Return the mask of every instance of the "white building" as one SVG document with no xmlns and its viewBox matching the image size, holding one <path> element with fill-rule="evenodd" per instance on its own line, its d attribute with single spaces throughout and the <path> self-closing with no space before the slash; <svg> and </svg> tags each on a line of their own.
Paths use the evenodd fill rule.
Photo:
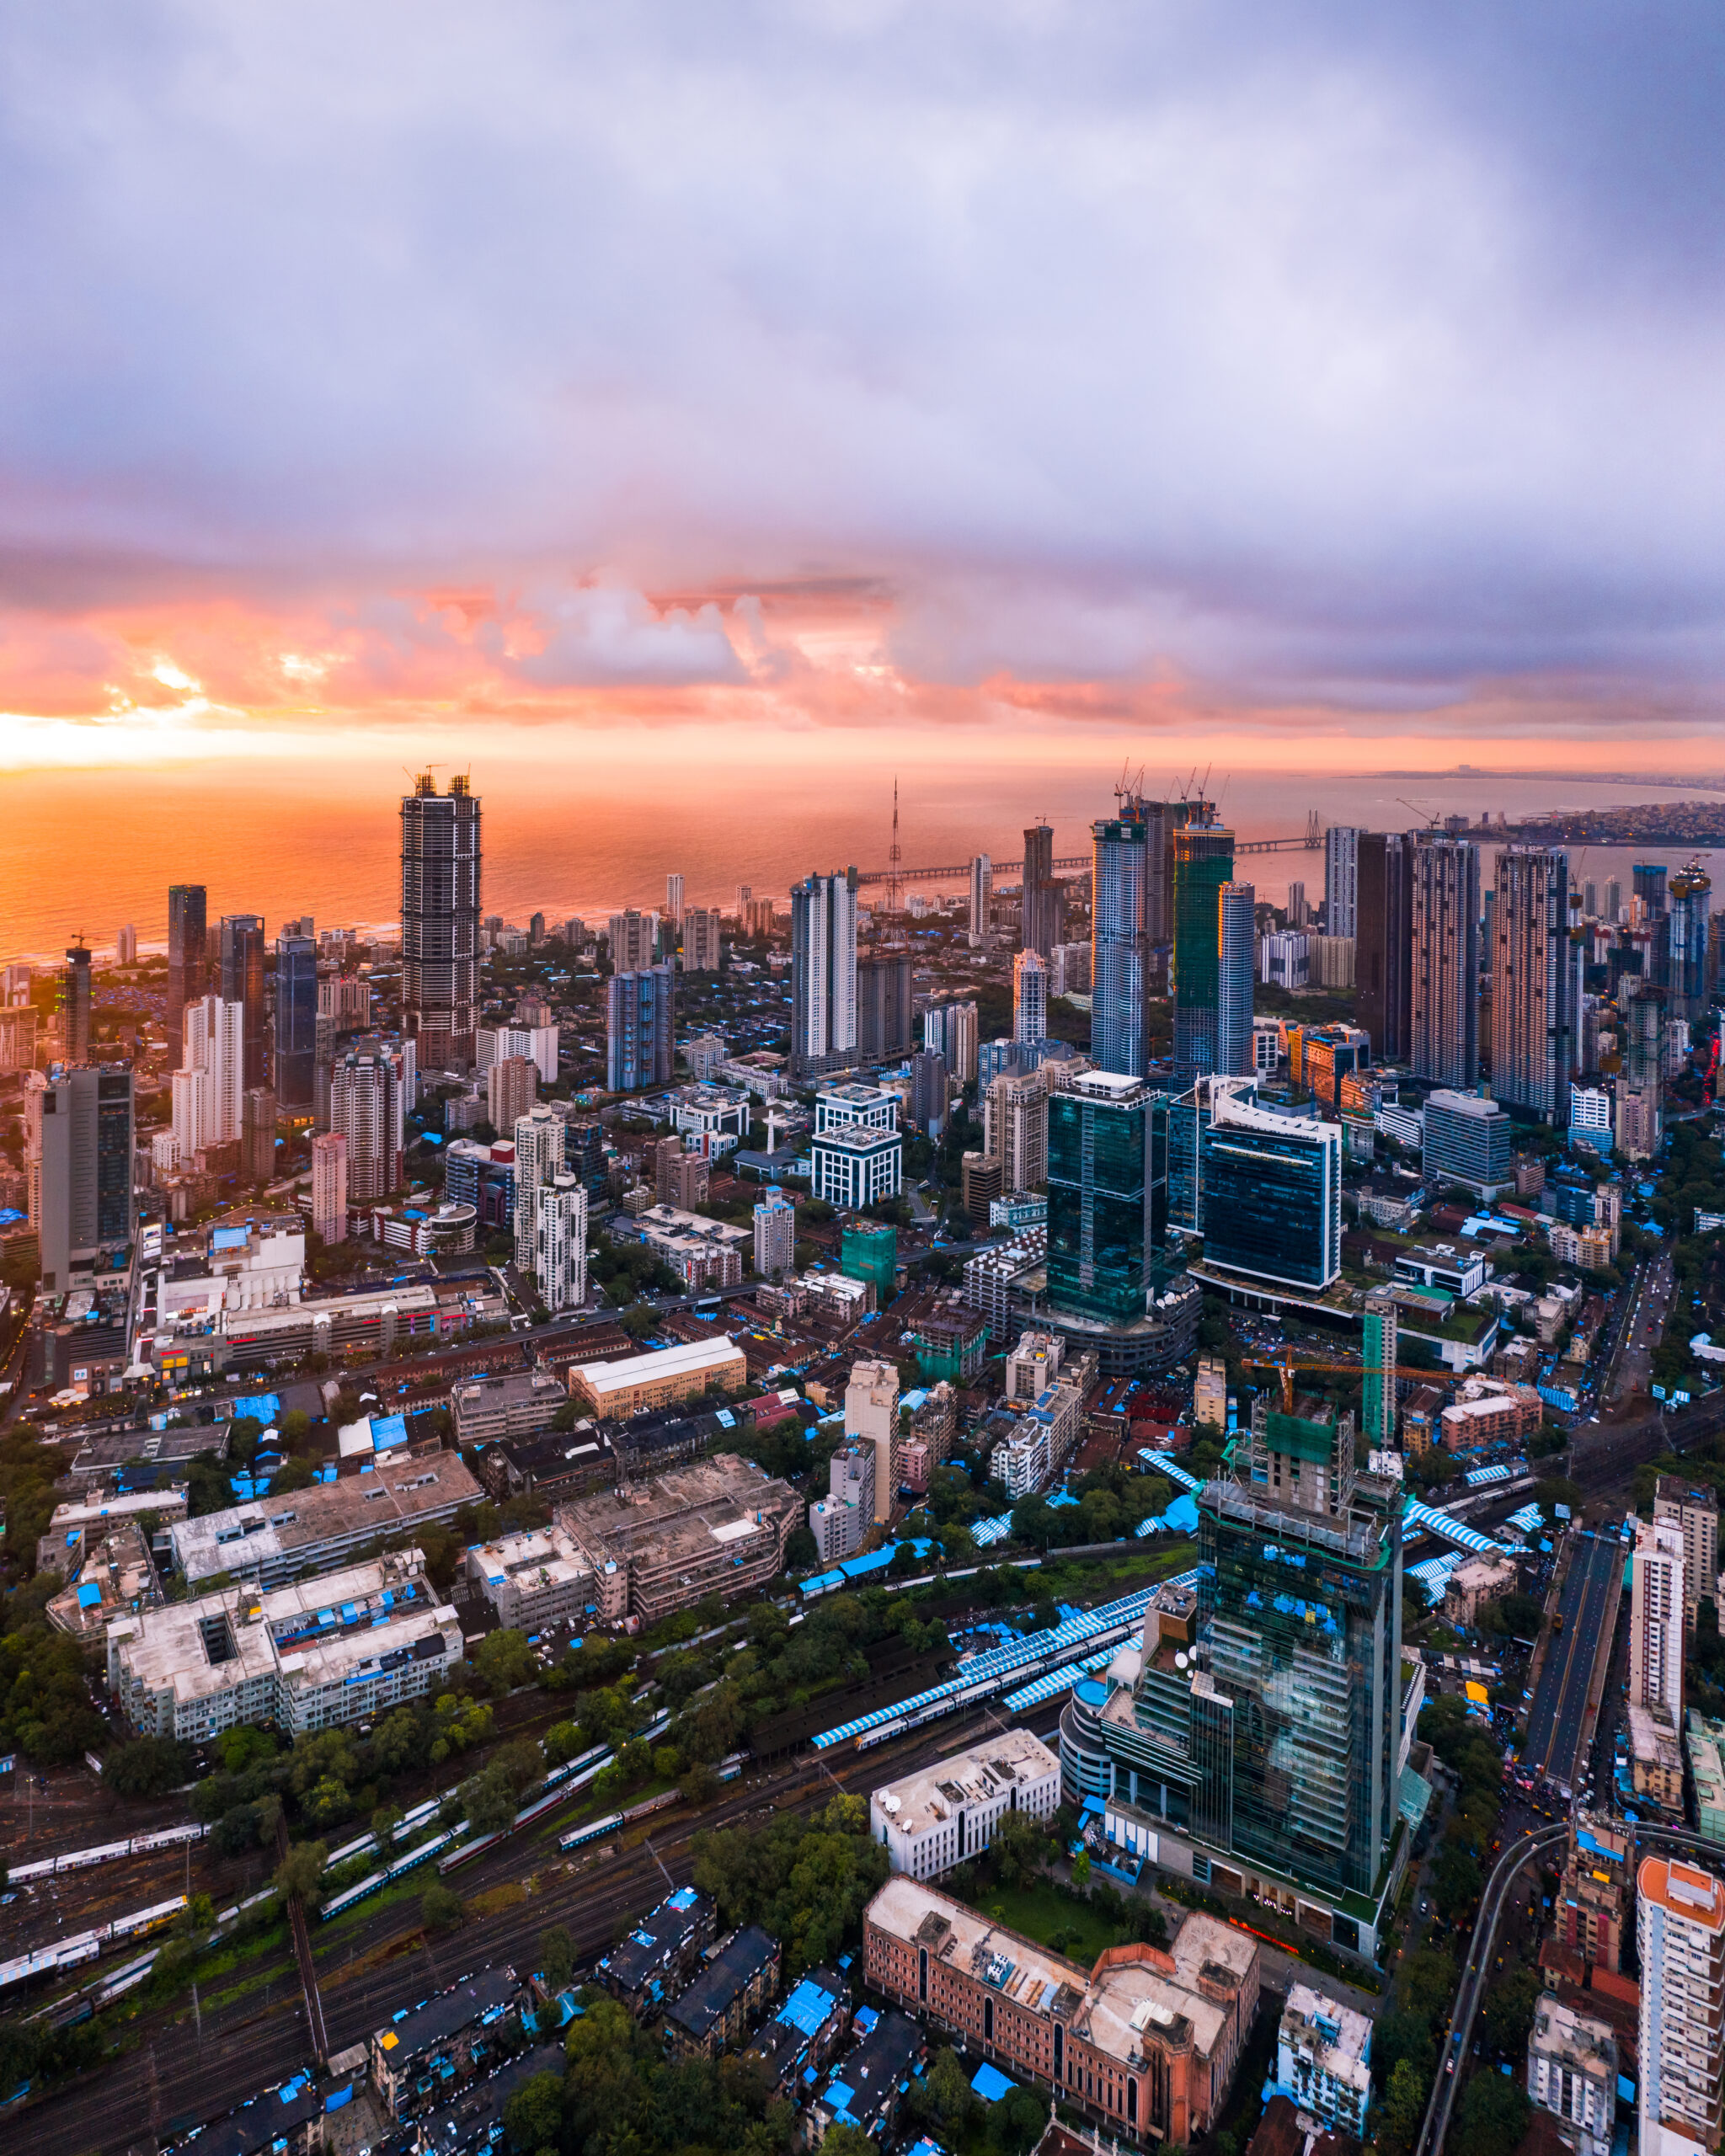
<svg viewBox="0 0 1725 2156">
<path fill-rule="evenodd" d="M 1288 990 L 1304 988 L 1309 984 L 1310 938 L 1303 931 L 1285 931 L 1268 934 L 1259 939 L 1260 980 Z"/>
<path fill-rule="evenodd" d="M 1325 929 L 1330 937 L 1352 938 L 1357 936 L 1357 889 L 1359 828 L 1332 825 L 1325 833 Z"/>
<path fill-rule="evenodd" d="M 1036 1043 L 1046 1037 L 1047 1002 L 1049 990 L 1049 970 L 1044 960 L 1034 949 L 1022 950 L 1014 959 L 1013 1006 L 1013 1038 L 1020 1043 Z"/>
<path fill-rule="evenodd" d="M 1011 1730 L 985 1739 L 973 1748 L 871 1792 L 870 1837 L 888 1850 L 893 1870 L 919 1879 L 930 1879 L 987 1849 L 1002 1817 L 1015 1811 L 1043 1822 L 1053 1817 L 1060 1803 L 1060 1769 L 1058 1757 L 1027 1730 Z"/>
<path fill-rule="evenodd" d="M 898 1481 L 899 1377 L 895 1364 L 884 1361 L 858 1360 L 852 1368 L 845 1394 L 845 1433 L 846 1445 L 864 1444 L 873 1449 L 875 1461 L 873 1479 L 874 1521 L 883 1524 L 889 1518 Z"/>
<path fill-rule="evenodd" d="M 1569 1126 L 1572 1134 L 1597 1141 L 1596 1150 L 1609 1150 L 1611 1145 L 1613 1128 L 1611 1095 L 1603 1088 L 1589 1087 L 1572 1081 L 1570 1086 L 1570 1107 Z"/>
<path fill-rule="evenodd" d="M 554 1624 L 574 1624 L 585 1616 L 595 1599 L 593 1569 L 561 1528 L 555 1526 L 502 1536 L 494 1542 L 468 1548 L 465 1565 L 470 1581 L 494 1610 L 500 1627 L 531 1633 Z"/>
<path fill-rule="evenodd" d="M 345 1139 L 339 1131 L 318 1134 L 312 1142 L 312 1229 L 322 1242 L 328 1244 L 344 1241 L 348 1231 L 347 1182 L 347 1150 Z"/>
<path fill-rule="evenodd" d="M 514 1232 L 515 1266 L 523 1270 L 534 1270 L 537 1236 L 537 1191 L 564 1167 L 566 1131 L 564 1121 L 554 1115 L 548 1103 L 537 1103 L 515 1120 L 512 1132 L 515 1150 Z"/>
<path fill-rule="evenodd" d="M 1610 2156 L 1615 2133 L 1618 2052 L 1615 2036 L 1608 2024 L 1578 2013 L 1548 1993 L 1539 2001 L 1528 2048 L 1526 2090 L 1534 2103 L 1558 2118 L 1564 2143 L 1579 2156 Z"/>
<path fill-rule="evenodd" d="M 459 1620 L 425 1578 L 421 1552 L 410 1547 L 338 1572 L 265 1592 L 245 1584 L 117 1620 L 108 1627 L 107 1672 L 110 1693 L 134 1732 L 202 1743 L 237 1726 L 274 1721 L 291 1737 L 376 1716 L 406 1700 L 441 1689 L 462 1662 L 464 1646 Z"/>
<path fill-rule="evenodd" d="M 532 1027 L 506 1027 L 479 1029 L 476 1034 L 476 1069 L 482 1073 L 512 1058 L 524 1059 L 535 1065 L 540 1083 L 550 1086 L 558 1079 L 560 1033 L 558 1026 L 548 1024 Z"/>
<path fill-rule="evenodd" d="M 817 1133 L 812 1143 L 809 1158 L 811 1194 L 841 1209 L 859 1209 L 899 1195 L 902 1187 L 902 1138 L 897 1130 L 860 1124 Z"/>
<path fill-rule="evenodd" d="M 1370 2100 L 1370 2055 L 1373 2025 L 1367 2016 L 1343 2005 L 1302 1983 L 1291 1985 L 1279 2026 L 1276 2083 L 1300 2111 L 1348 2136 L 1362 2137 Z"/>
<path fill-rule="evenodd" d="M 533 1217 L 531 1267 L 537 1277 L 540 1302 L 553 1312 L 580 1306 L 586 1298 L 588 1198 L 579 1179 L 558 1171 L 533 1187 L 528 1194 Z"/>
<path fill-rule="evenodd" d="M 186 1006 L 184 1016 L 184 1061 L 171 1081 L 172 1126 L 182 1163 L 206 1147 L 238 1141 L 242 1134 L 244 1084 L 244 1006 L 211 995 Z"/>
<path fill-rule="evenodd" d="M 1252 1023 L 1252 1065 L 1254 1074 L 1262 1080 L 1275 1076 L 1283 1054 L 1284 1028 L 1279 1020 L 1254 1017 Z"/>
<path fill-rule="evenodd" d="M 857 1443 L 841 1448 L 830 1457 L 829 1496 L 810 1505 L 808 1521 L 823 1566 L 830 1566 L 859 1551 L 875 1523 L 875 1449 L 871 1444 Z"/>
<path fill-rule="evenodd" d="M 796 1214 L 793 1203 L 781 1191 L 773 1187 L 753 1209 L 755 1274 L 761 1280 L 788 1278 L 795 1271 Z"/>
<path fill-rule="evenodd" d="M 969 921 L 969 941 L 973 948 L 987 942 L 991 927 L 992 890 L 992 872 L 991 857 L 985 853 L 974 857 L 971 863 Z"/>
<path fill-rule="evenodd" d="M 668 1097 L 675 1130 L 708 1157 L 733 1149 L 747 1139 L 752 1113 L 751 1097 L 746 1089 L 712 1084 L 700 1084 L 680 1088 Z"/>
<path fill-rule="evenodd" d="M 1638 1523 L 1632 1558 L 1629 1696 L 1632 1705 L 1649 1708 L 1664 1707 L 1674 1726 L 1682 1726 L 1684 1633 L 1685 1604 L 1684 1536 L 1680 1524 L 1669 1518 Z"/>
<path fill-rule="evenodd" d="M 302 1302 L 306 1249 L 303 1224 L 296 1217 L 250 1221 L 240 1225 L 216 1225 L 209 1230 L 200 1261 L 190 1265 L 179 1251 L 165 1256 L 156 1284 L 156 1324 L 169 1329 L 191 1319 L 206 1319 L 222 1310 L 239 1312 L 286 1308 Z"/>
<path fill-rule="evenodd" d="M 1091 993 L 1092 953 L 1089 942 L 1055 945 L 1049 954 L 1051 994 L 1062 997 Z"/>
<path fill-rule="evenodd" d="M 1031 1403 L 1058 1380 L 1065 1343 L 1060 1335 L 1033 1330 L 1025 1330 L 1005 1364 L 1005 1394 L 1008 1403 Z"/>
<path fill-rule="evenodd" d="M 1719 2148 L 1725 2120 L 1725 2052 L 1719 2036 L 1725 2020 L 1725 1885 L 1710 1871 L 1680 1859 L 1650 1855 L 1642 1860 L 1637 1876 L 1637 1943 L 1640 1964 L 1638 2134 L 1639 2156 L 1700 2156 Z"/>
<path fill-rule="evenodd" d="M 852 1127 L 862 1127 L 889 1131 L 898 1130 L 901 1097 L 893 1089 L 857 1083 L 851 1083 L 829 1088 L 816 1094 L 816 1134 Z"/>
</svg>

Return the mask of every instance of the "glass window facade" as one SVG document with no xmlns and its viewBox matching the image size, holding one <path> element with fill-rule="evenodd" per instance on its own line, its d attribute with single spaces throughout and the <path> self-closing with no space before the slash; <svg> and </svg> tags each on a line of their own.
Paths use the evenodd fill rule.
<svg viewBox="0 0 1725 2156">
<path fill-rule="evenodd" d="M 1224 1122 L 1214 1125 L 1201 1136 L 1205 1258 L 1223 1268 L 1320 1289 L 1336 1278 L 1340 1262 L 1339 1134 L 1335 1126 L 1290 1122 L 1285 1132 Z"/>
<path fill-rule="evenodd" d="M 1218 1068 L 1221 961 L 1221 889 L 1232 881 L 1234 835 L 1231 830 L 1213 825 L 1194 825 L 1175 834 L 1174 846 L 1173 908 L 1174 920 L 1173 1043 L 1176 1080 L 1183 1085 Z"/>
<path fill-rule="evenodd" d="M 1092 1054 L 1097 1067 L 1112 1074 L 1142 1077 L 1146 1070 L 1144 1001 L 1147 953 L 1146 914 L 1149 877 L 1148 829 L 1143 819 L 1126 818 L 1097 821 L 1092 828 L 1093 860 Z"/>
<path fill-rule="evenodd" d="M 1166 1097 L 1138 1089 L 1119 1099 L 1096 1097 L 1077 1089 L 1055 1095 L 1049 1103 L 1049 1295 L 1055 1307 L 1119 1325 L 1143 1316 L 1152 1266 L 1166 1240 L 1167 1219 L 1167 1128 Z"/>
</svg>

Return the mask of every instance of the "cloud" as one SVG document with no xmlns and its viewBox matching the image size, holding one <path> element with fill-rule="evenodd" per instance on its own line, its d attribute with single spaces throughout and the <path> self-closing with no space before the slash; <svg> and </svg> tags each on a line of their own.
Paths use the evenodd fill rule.
<svg viewBox="0 0 1725 2156">
<path fill-rule="evenodd" d="M 242 11 L 195 0 L 111 10 L 69 0 L 0 25 L 0 268 L 9 296 L 0 362 L 0 586 L 13 608 L 0 685 L 12 706 L 59 712 L 168 662 L 236 708 L 444 700 L 524 718 L 589 712 L 588 696 L 757 698 L 788 724 L 867 725 L 907 702 L 938 723 L 1039 707 L 1050 723 L 1135 723 L 1169 708 L 1442 714 L 1599 678 L 1625 707 L 1717 711 L 1725 606 L 1725 147 L 1718 128 L 1725 31 L 1701 0 L 1631 20 L 1604 5 L 1411 7 L 1157 0 L 1134 10 L 1022 0 L 760 0 L 597 10 L 526 0 L 478 12 L 441 0 Z"/>
</svg>

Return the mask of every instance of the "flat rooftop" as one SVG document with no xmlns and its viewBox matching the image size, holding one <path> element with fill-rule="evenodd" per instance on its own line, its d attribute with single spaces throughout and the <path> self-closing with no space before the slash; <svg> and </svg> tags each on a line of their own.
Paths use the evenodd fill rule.
<svg viewBox="0 0 1725 2156">
<path fill-rule="evenodd" d="M 959 1806 L 991 1801 L 1004 1790 L 1060 1774 L 1059 1758 L 1030 1732 L 1014 1729 L 985 1741 L 939 1764 L 874 1790 L 871 1800 L 901 1831 L 917 1837 L 946 1819 Z"/>
<path fill-rule="evenodd" d="M 421 1520 L 483 1501 L 483 1492 L 457 1453 L 441 1453 L 420 1457 L 382 1455 L 371 1471 L 176 1523 L 171 1530 L 176 1565 L 190 1584 L 226 1571 L 254 1572 L 284 1563 L 312 1563 L 318 1545 L 351 1536 L 386 1538 L 411 1531 Z"/>
<path fill-rule="evenodd" d="M 572 1361 L 569 1367 L 571 1376 L 579 1372 L 584 1384 L 598 1394 L 626 1390 L 640 1385 L 734 1364 L 743 1360 L 741 1352 L 726 1336 L 713 1339 L 692 1342 L 629 1358 Z"/>
<path fill-rule="evenodd" d="M 558 1508 L 558 1524 L 596 1563 L 649 1548 L 668 1556 L 677 1546 L 686 1546 L 691 1554 L 709 1554 L 711 1545 L 741 1542 L 759 1529 L 761 1514 L 800 1510 L 800 1502 L 790 1486 L 734 1454 L 723 1454 L 670 1471 L 648 1482 L 568 1502 Z"/>
</svg>

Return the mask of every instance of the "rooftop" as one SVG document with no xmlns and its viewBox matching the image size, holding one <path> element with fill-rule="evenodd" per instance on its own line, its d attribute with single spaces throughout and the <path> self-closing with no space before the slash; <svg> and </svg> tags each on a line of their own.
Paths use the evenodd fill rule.
<svg viewBox="0 0 1725 2156">
<path fill-rule="evenodd" d="M 712 1952 L 700 1972 L 670 2009 L 667 2018 L 697 2040 L 704 2041 L 716 2023 L 721 2021 L 740 1993 L 756 1977 L 777 1960 L 778 1943 L 758 1926 L 750 1925 L 740 1929 Z"/>
<path fill-rule="evenodd" d="M 387 1538 L 406 1534 L 418 1523 L 441 1510 L 483 1502 L 484 1495 L 457 1454 L 442 1453 L 420 1457 L 381 1457 L 371 1471 L 174 1524 L 172 1534 L 176 1564 L 190 1585 L 223 1572 L 254 1572 L 284 1562 L 312 1565 L 319 1545 L 351 1536 Z"/>
<path fill-rule="evenodd" d="M 1686 1921 L 1715 1934 L 1725 1929 L 1725 1886 L 1712 1873 L 1675 1858 L 1669 1859 L 1649 1855 L 1642 1860 L 1637 1875 L 1637 1890 L 1643 1899 Z"/>
<path fill-rule="evenodd" d="M 734 1454 L 723 1454 L 672 1470 L 648 1481 L 572 1501 L 558 1508 L 558 1524 L 597 1565 L 640 1549 L 663 1544 L 667 1557 L 686 1545 L 692 1554 L 710 1554 L 712 1545 L 742 1542 L 761 1522 L 763 1515 L 799 1508 L 791 1486 Z"/>
<path fill-rule="evenodd" d="M 479 2020 L 492 2015 L 500 2019 L 520 1988 L 513 1969 L 506 1967 L 488 1969 L 398 2016 L 377 2031 L 373 2040 L 393 2074 Z"/>
<path fill-rule="evenodd" d="M 682 1343 L 632 1357 L 571 1362 L 571 1374 L 579 1370 L 585 1383 L 598 1392 L 618 1390 L 704 1369 L 724 1368 L 742 1359 L 740 1352 L 727 1337 Z"/>
<path fill-rule="evenodd" d="M 874 1790 L 872 1800 L 904 1833 L 918 1837 L 964 1805 L 989 1802 L 1003 1790 L 1060 1774 L 1059 1758 L 1028 1730 L 1011 1730 L 931 1767 Z"/>
<path fill-rule="evenodd" d="M 1536 2010 L 1533 2032 L 1533 2045 L 1549 2056 L 1557 2056 L 1577 2072 L 1616 2078 L 1617 2052 L 1615 2035 L 1608 2023 L 1579 2013 L 1548 1993 L 1541 1997 Z"/>
</svg>

